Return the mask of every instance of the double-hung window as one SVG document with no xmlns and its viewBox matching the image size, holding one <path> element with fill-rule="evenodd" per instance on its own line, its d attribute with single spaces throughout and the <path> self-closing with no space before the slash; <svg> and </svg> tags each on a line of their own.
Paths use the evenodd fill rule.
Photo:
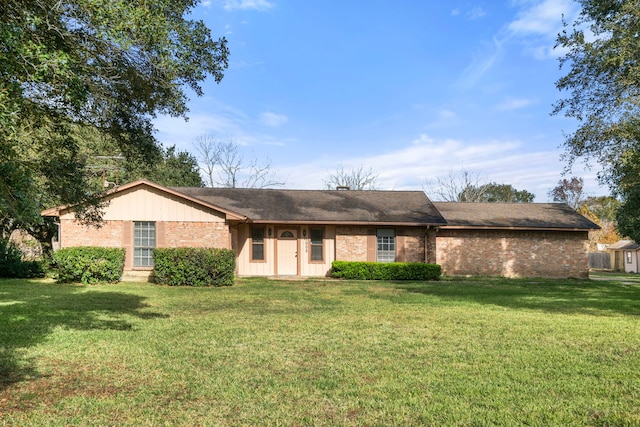
<svg viewBox="0 0 640 427">
<path fill-rule="evenodd" d="M 396 262 L 396 235 L 394 229 L 378 229 L 376 234 L 377 238 L 377 245 L 376 258 L 377 262 Z"/>
<path fill-rule="evenodd" d="M 251 227 L 251 261 L 265 261 L 264 240 L 264 235 L 265 227 Z"/>
<path fill-rule="evenodd" d="M 156 246 L 156 226 L 155 222 L 145 221 L 134 222 L 134 255 L 133 259 L 134 263 L 134 267 L 153 267 L 153 250 Z"/>
<path fill-rule="evenodd" d="M 323 253 L 323 228 L 310 228 L 310 261 L 315 262 L 321 262 L 324 260 Z"/>
</svg>

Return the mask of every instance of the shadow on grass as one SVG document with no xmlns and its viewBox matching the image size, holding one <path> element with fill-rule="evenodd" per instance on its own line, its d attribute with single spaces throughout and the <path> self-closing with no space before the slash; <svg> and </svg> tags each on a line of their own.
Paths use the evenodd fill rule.
<svg viewBox="0 0 640 427">
<path fill-rule="evenodd" d="M 640 316 L 640 284 L 631 284 L 615 280 L 588 280 L 512 279 L 475 278 L 458 280 L 450 279 L 435 282 L 407 283 L 395 282 L 394 286 L 408 292 L 404 302 L 411 302 L 410 294 L 420 294 L 438 298 L 443 303 L 454 303 L 465 302 L 499 306 L 514 309 L 540 310 L 560 314 L 586 314 L 604 316 L 616 314 Z M 396 296 L 401 301 L 404 295 Z"/>
<path fill-rule="evenodd" d="M 38 375 L 34 366 L 34 361 L 26 360 L 23 354 L 25 349 L 41 343 L 54 329 L 59 327 L 80 330 L 132 330 L 133 326 L 125 317 L 132 316 L 142 319 L 148 319 L 167 316 L 163 314 L 142 311 L 149 306 L 143 302 L 145 298 L 132 294 L 100 290 L 96 291 L 84 286 L 74 285 L 48 284 L 36 281 L 18 280 L 1 280 L 0 285 L 0 391 L 12 384 Z"/>
</svg>

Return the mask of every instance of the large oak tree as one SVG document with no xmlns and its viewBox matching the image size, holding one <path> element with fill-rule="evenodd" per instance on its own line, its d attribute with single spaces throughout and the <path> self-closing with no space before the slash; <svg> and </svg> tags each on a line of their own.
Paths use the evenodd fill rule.
<svg viewBox="0 0 640 427">
<path fill-rule="evenodd" d="M 0 224 L 3 231 L 18 226 L 26 228 L 40 223 L 39 210 L 52 204 L 72 203 L 87 207 L 80 210 L 89 221 L 98 219 L 100 211 L 95 209 L 97 198 L 91 189 L 78 131 L 89 128 L 114 142 L 124 157 L 141 159 L 148 163 L 158 158 L 158 144 L 153 134 L 152 120 L 158 113 L 184 117 L 187 112 L 187 89 L 198 95 L 202 94 L 201 83 L 210 76 L 219 83 L 227 66 L 228 51 L 225 38 L 214 40 L 205 24 L 188 18 L 197 0 L 60 0 L 6 0 L 0 3 L 0 156 Z"/>
<path fill-rule="evenodd" d="M 556 82 L 557 88 L 566 93 L 566 97 L 556 103 L 554 113 L 577 119 L 579 123 L 577 130 L 569 134 L 565 142 L 567 158 L 570 164 L 579 159 L 594 159 L 602 165 L 600 177 L 622 200 L 618 222 L 621 232 L 640 242 L 640 215 L 637 209 L 640 205 L 640 116 L 640 44 L 638 40 L 640 32 L 640 0 L 578 0 L 583 9 L 578 19 L 558 36 L 557 46 L 565 52 L 561 59 L 561 67 L 567 70 L 567 74 Z"/>
</svg>

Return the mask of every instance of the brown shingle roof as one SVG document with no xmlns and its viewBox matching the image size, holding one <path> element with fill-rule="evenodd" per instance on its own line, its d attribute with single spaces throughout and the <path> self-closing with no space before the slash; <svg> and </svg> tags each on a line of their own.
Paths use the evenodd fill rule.
<svg viewBox="0 0 640 427">
<path fill-rule="evenodd" d="M 230 188 L 205 188 L 181 187 L 174 190 L 245 216 L 255 222 L 343 223 L 436 225 L 444 225 L 445 221 L 426 195 L 421 191 L 413 191 L 297 190 Z"/>
<path fill-rule="evenodd" d="M 575 211 L 565 204 L 555 203 L 472 203 L 450 202 L 434 202 L 435 206 L 441 213 L 447 222 L 448 227 L 508 228 L 541 229 L 599 229 L 597 225 Z"/>
</svg>

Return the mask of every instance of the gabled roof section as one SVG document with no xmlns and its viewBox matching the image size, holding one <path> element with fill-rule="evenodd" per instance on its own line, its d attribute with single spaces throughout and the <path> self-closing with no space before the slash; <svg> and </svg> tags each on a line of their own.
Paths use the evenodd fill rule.
<svg viewBox="0 0 640 427">
<path fill-rule="evenodd" d="M 159 191 L 199 205 L 203 207 L 217 211 L 225 214 L 228 220 L 245 221 L 246 217 L 220 206 L 213 205 L 205 201 L 180 192 L 174 189 L 160 185 L 145 179 L 141 179 L 136 181 L 113 188 L 106 192 L 104 198 L 107 199 L 117 197 L 118 193 L 122 193 L 140 187 L 149 187 Z M 73 205 L 63 205 L 45 210 L 41 212 L 41 216 L 49 216 L 58 217 L 64 211 L 73 209 Z"/>
<path fill-rule="evenodd" d="M 452 202 L 434 202 L 435 206 L 441 213 L 447 222 L 446 228 L 478 228 L 541 229 L 588 230 L 593 230 L 601 228 L 565 204 L 557 203 L 474 203 Z"/>
<path fill-rule="evenodd" d="M 289 223 L 333 223 L 348 224 L 431 225 L 438 226 L 446 223 L 442 216 L 422 191 L 413 191 L 299 190 L 231 188 L 205 188 L 181 187 L 174 190 L 214 205 L 219 206 L 247 217 L 252 222 Z"/>
</svg>

